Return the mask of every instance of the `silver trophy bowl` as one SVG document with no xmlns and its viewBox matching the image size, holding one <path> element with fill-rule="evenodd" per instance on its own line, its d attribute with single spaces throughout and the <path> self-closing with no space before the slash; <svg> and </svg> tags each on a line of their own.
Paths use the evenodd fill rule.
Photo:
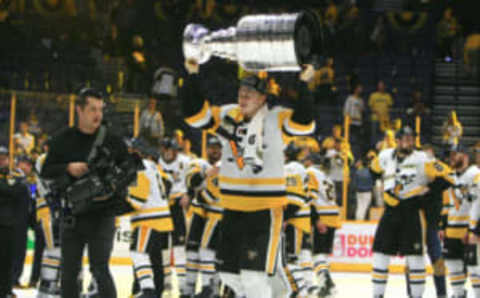
<svg viewBox="0 0 480 298">
<path fill-rule="evenodd" d="M 190 24 L 185 27 L 183 38 L 183 52 L 186 59 L 192 59 L 201 64 L 206 63 L 213 56 L 236 61 L 245 69 L 251 71 L 300 71 L 303 64 L 312 63 L 312 56 L 318 53 L 321 41 L 320 36 L 320 25 L 315 14 L 305 11 L 306 12 L 272 15 L 250 15 L 241 18 L 235 27 L 213 31 L 210 31 L 202 25 L 196 24 Z"/>
</svg>

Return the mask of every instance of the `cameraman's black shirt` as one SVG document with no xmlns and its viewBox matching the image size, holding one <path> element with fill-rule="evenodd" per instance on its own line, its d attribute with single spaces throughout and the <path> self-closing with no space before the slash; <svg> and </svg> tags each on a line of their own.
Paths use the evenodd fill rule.
<svg viewBox="0 0 480 298">
<path fill-rule="evenodd" d="M 71 162 L 86 162 L 96 138 L 98 131 L 94 134 L 89 135 L 81 132 L 77 127 L 68 128 L 53 139 L 49 149 L 45 163 L 42 169 L 41 176 L 48 179 L 52 179 L 61 183 L 59 184 L 70 184 L 75 181 L 75 178 L 67 173 L 67 165 Z M 108 129 L 102 146 L 106 146 L 113 155 L 116 164 L 120 164 L 128 158 L 128 152 L 125 144 L 120 137 L 113 134 Z"/>
</svg>

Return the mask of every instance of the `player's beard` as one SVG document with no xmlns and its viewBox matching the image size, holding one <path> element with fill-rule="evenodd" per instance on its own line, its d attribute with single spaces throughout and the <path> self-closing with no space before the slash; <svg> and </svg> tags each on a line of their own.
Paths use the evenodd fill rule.
<svg viewBox="0 0 480 298">
<path fill-rule="evenodd" d="M 409 155 L 413 152 L 413 148 L 399 148 L 399 153 L 404 156 L 408 156 Z"/>
</svg>

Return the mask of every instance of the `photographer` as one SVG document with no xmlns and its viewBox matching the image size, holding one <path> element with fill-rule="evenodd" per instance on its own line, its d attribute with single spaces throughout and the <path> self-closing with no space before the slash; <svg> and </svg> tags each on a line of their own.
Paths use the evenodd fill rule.
<svg viewBox="0 0 480 298">
<path fill-rule="evenodd" d="M 0 298 L 14 297 L 12 292 L 13 274 L 14 251 L 15 247 L 15 230 L 17 223 L 16 216 L 19 206 L 19 202 L 28 200 L 29 196 L 29 192 L 27 187 L 23 182 L 23 175 L 16 172 L 9 171 L 9 159 L 7 147 L 0 146 L 0 232 L 2 236 L 2 245 L 0 245 Z"/>
<path fill-rule="evenodd" d="M 104 103 L 102 94 L 95 89 L 85 88 L 80 93 L 76 102 L 76 110 L 78 118 L 78 123 L 76 127 L 68 128 L 52 140 L 49 153 L 41 173 L 43 178 L 54 180 L 56 184 L 73 186 L 84 178 L 88 176 L 93 167 L 97 168 L 98 162 L 92 162 L 92 155 L 104 148 L 108 149 L 110 158 L 114 161 L 115 165 L 119 165 L 126 161 L 129 156 L 126 147 L 121 138 L 114 135 L 102 125 Z M 71 193 L 66 200 L 67 207 L 63 209 L 63 216 L 61 234 L 61 272 L 61 297 L 78 298 L 80 290 L 77 281 L 82 263 L 82 258 L 85 245 L 87 245 L 91 272 L 98 285 L 100 297 L 107 298 L 116 297 L 116 289 L 109 268 L 109 261 L 113 246 L 113 239 L 115 230 L 114 217 L 108 205 L 80 214 L 73 212 L 74 208 L 68 205 L 73 197 Z M 115 200 L 118 196 L 118 191 L 107 200 Z M 95 203 L 97 198 L 92 198 Z M 83 190 L 78 188 L 79 193 Z"/>
</svg>

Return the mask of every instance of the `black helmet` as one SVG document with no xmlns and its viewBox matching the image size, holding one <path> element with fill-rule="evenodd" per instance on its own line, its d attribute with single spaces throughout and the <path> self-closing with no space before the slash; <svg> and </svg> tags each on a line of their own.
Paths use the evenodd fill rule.
<svg viewBox="0 0 480 298">
<path fill-rule="evenodd" d="M 164 137 L 160 142 L 160 146 L 163 148 L 171 148 L 175 150 L 179 150 L 180 148 L 180 146 L 175 138 L 171 137 Z"/>
<path fill-rule="evenodd" d="M 21 155 L 17 157 L 17 162 L 25 162 L 33 165 L 34 161 L 33 163 L 32 157 L 31 159 L 28 155 Z"/>
<path fill-rule="evenodd" d="M 207 141 L 207 146 L 220 146 L 221 148 L 222 144 L 220 140 L 217 136 L 212 135 L 210 136 L 209 137 Z"/>
<path fill-rule="evenodd" d="M 284 150 L 284 153 L 288 160 L 296 160 L 298 156 L 298 155 L 301 151 L 301 148 L 299 147 L 292 141 L 293 142 L 290 142 Z"/>
<path fill-rule="evenodd" d="M 396 132 L 396 138 L 398 139 L 404 136 L 415 136 L 415 133 L 412 128 L 408 126 L 404 126 Z"/>
<path fill-rule="evenodd" d="M 257 91 L 258 92 L 263 94 L 267 94 L 267 87 L 268 85 L 266 80 L 260 78 L 255 75 L 251 75 L 244 78 L 240 81 L 240 86 L 246 86 Z"/>
<path fill-rule="evenodd" d="M 311 153 L 306 156 L 305 160 L 311 161 L 314 165 L 319 165 L 327 167 L 328 165 L 328 159 L 323 155 L 319 153 Z"/>
</svg>

